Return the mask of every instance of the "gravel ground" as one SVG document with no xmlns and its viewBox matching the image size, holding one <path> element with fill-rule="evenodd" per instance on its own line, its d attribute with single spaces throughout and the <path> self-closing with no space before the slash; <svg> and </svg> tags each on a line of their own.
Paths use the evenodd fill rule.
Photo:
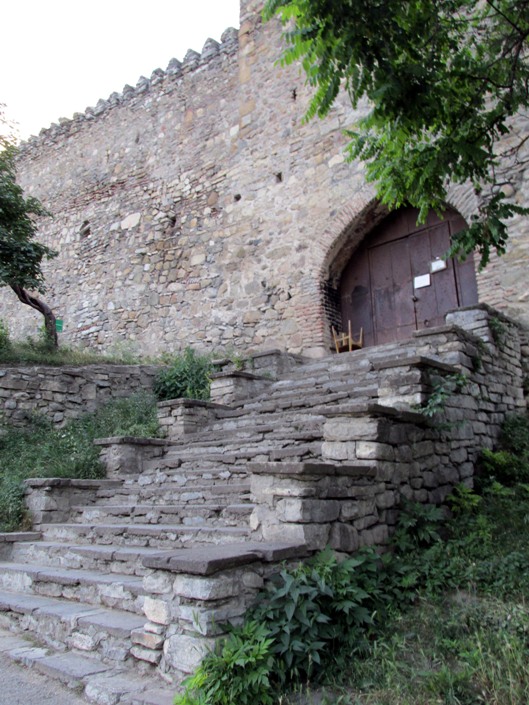
<svg viewBox="0 0 529 705">
<path fill-rule="evenodd" d="M 0 705 L 87 705 L 87 701 L 81 698 L 76 692 L 49 678 L 31 669 L 16 664 L 3 654 L 0 653 Z"/>
</svg>

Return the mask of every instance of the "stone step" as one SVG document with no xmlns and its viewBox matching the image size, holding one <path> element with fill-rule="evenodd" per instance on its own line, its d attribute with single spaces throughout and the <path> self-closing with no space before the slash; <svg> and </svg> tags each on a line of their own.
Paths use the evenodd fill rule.
<svg viewBox="0 0 529 705">
<path fill-rule="evenodd" d="M 185 472 L 178 470 L 179 462 L 172 464 L 164 462 L 168 455 L 145 462 L 141 473 L 129 474 L 123 477 L 123 488 L 138 483 L 145 485 L 156 483 L 174 482 L 183 487 L 211 484 L 218 485 L 228 485 L 244 483 L 248 478 L 248 473 L 246 469 L 236 467 L 231 470 L 225 468 L 196 466 L 191 468 L 187 468 Z M 99 499 L 113 496 L 110 492 L 103 491 L 97 495 Z M 160 463 L 164 463 L 164 470 L 160 472 Z"/>
<path fill-rule="evenodd" d="M 45 524 L 40 527 L 44 540 L 97 545 L 158 547 L 165 548 L 169 546 L 176 548 L 203 543 L 209 543 L 218 544 L 244 540 L 250 533 L 249 528 L 233 527 L 184 526 L 177 524 L 164 524 L 163 527 L 155 524 L 130 524 L 121 522 L 92 525 L 79 523 L 55 524 Z"/>
<path fill-rule="evenodd" d="M 154 548 L 135 546 L 94 545 L 84 544 L 67 544 L 55 541 L 38 541 L 33 543 L 26 542 L 13 544 L 9 558 L 13 562 L 36 564 L 65 568 L 80 569 L 132 576 L 143 576 L 147 571 L 143 563 L 144 559 L 164 552 L 158 547 Z"/>
<path fill-rule="evenodd" d="M 101 507 L 118 503 L 127 505 L 144 504 L 191 504 L 196 505 L 213 503 L 225 506 L 235 503 L 240 503 L 249 498 L 250 488 L 250 482 L 230 485 L 214 485 L 183 487 L 177 482 L 165 481 L 167 482 L 147 485 L 127 485 L 120 493 L 116 493 L 113 498 L 99 501 L 96 506 Z"/>
<path fill-rule="evenodd" d="M 143 615 L 142 607 L 145 594 L 141 577 L 81 569 L 54 567 L 32 563 L 0 562 L 0 589 L 21 594 L 32 594 L 86 603 L 93 605 L 115 608 Z"/>
<path fill-rule="evenodd" d="M 110 664 L 122 664 L 130 660 L 131 640 L 131 632 L 136 629 L 142 629 L 146 617 L 115 609 L 109 609 L 79 602 L 74 603 L 65 600 L 37 595 L 20 594 L 0 589 L 0 610 L 4 621 L 17 631 L 30 632 L 49 646 L 61 651 L 68 650 L 88 653 Z"/>
<path fill-rule="evenodd" d="M 161 469 L 167 460 L 179 460 L 183 470 L 187 469 L 188 465 L 192 466 L 199 462 L 203 464 L 208 462 L 217 467 L 221 464 L 231 467 L 235 465 L 255 461 L 263 462 L 267 460 L 274 461 L 285 459 L 316 457 L 320 455 L 321 447 L 321 440 L 305 443 L 290 443 L 286 442 L 282 445 L 269 441 L 248 446 L 241 446 L 236 450 L 224 450 L 221 445 L 207 449 L 207 452 L 199 446 L 175 447 L 160 463 Z"/>
<path fill-rule="evenodd" d="M 83 694 L 87 702 L 104 705 L 173 705 L 175 689 L 174 684 L 166 684 L 158 677 L 145 672 L 138 672 L 137 664 L 132 664 L 130 669 L 123 662 L 113 667 L 93 657 L 75 653 L 63 653 L 46 646 L 39 645 L 33 636 L 29 638 L 21 635 L 13 635 L 10 631 L 0 628 L 0 651 L 2 655 L 26 668 L 30 668 L 65 685 L 72 691 Z"/>
<path fill-rule="evenodd" d="M 190 503 L 156 504 L 151 503 L 147 504 L 118 504 L 79 506 L 73 507 L 70 521 L 75 522 L 105 523 L 114 519 L 126 520 L 131 523 L 164 524 L 181 524 L 187 526 L 202 526 L 206 523 L 210 526 L 234 526 L 247 518 L 255 506 L 249 502 L 236 504 L 213 503 L 195 504 Z"/>
</svg>

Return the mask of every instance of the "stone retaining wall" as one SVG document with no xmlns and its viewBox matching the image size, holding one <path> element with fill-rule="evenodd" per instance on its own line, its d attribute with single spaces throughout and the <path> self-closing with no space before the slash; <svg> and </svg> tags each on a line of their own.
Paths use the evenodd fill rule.
<svg viewBox="0 0 529 705">
<path fill-rule="evenodd" d="M 75 418 L 84 413 L 93 411 L 110 400 L 130 396 L 136 392 L 152 390 L 153 381 L 158 370 L 156 366 L 140 365 L 89 365 L 81 367 L 54 367 L 46 366 L 24 367 L 13 367 L 0 369 L 0 412 L 5 420 L 18 425 L 26 423 L 29 414 L 36 413 L 44 414 L 57 426 L 63 425 L 68 419 Z"/>
</svg>

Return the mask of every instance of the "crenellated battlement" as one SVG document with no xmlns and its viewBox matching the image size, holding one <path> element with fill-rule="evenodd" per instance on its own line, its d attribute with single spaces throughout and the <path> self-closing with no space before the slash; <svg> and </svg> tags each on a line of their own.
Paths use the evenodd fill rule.
<svg viewBox="0 0 529 705">
<path fill-rule="evenodd" d="M 42 148 L 61 141 L 77 132 L 86 123 L 91 122 L 118 106 L 142 101 L 156 91 L 159 96 L 173 92 L 175 88 L 189 73 L 201 71 L 210 67 L 212 63 L 220 60 L 227 55 L 231 56 L 238 51 L 238 29 L 230 27 L 223 32 L 220 43 L 210 37 L 205 41 L 201 54 L 189 48 L 182 61 L 175 58 L 170 59 L 166 69 L 156 68 L 149 78 L 141 75 L 135 86 L 126 84 L 120 93 L 114 92 L 106 99 L 100 99 L 95 106 L 88 106 L 83 113 L 75 112 L 72 119 L 61 117 L 57 122 L 41 130 L 38 136 L 32 136 L 20 144 L 20 153 L 22 158 L 29 159 Z"/>
</svg>

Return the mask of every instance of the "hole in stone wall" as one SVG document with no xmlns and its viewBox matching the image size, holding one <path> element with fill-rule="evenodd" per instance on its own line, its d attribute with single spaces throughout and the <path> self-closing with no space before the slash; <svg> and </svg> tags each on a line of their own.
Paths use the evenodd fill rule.
<svg viewBox="0 0 529 705">
<path fill-rule="evenodd" d="M 283 179 L 282 174 L 282 172 L 278 172 L 275 174 L 276 180 L 279 183 L 281 183 Z"/>
<path fill-rule="evenodd" d="M 241 195 L 239 194 L 235 194 L 234 197 L 234 201 L 238 202 L 239 201 L 241 200 Z"/>
<path fill-rule="evenodd" d="M 84 220 L 79 231 L 81 238 L 85 238 L 89 236 L 91 232 L 90 225 L 88 220 Z"/>
<path fill-rule="evenodd" d="M 297 98 L 297 90 L 295 87 L 291 92 L 292 100 L 295 102 Z"/>
</svg>

